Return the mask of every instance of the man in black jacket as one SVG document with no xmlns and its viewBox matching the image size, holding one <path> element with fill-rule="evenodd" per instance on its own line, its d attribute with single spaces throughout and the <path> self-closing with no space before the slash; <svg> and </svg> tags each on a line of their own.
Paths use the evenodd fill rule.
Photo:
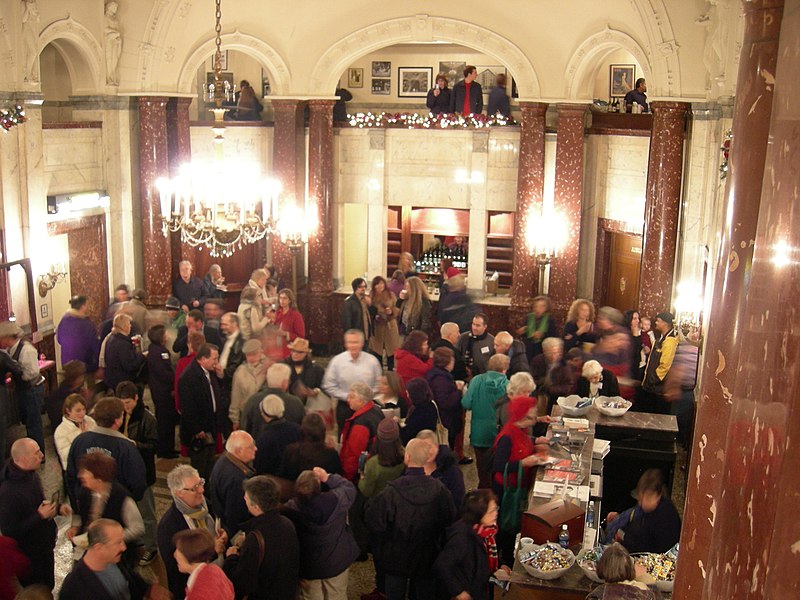
<svg viewBox="0 0 800 600">
<path fill-rule="evenodd" d="M 356 329 L 363 332 L 366 340 L 368 340 L 372 333 L 373 323 L 369 299 L 366 295 L 367 283 L 365 279 L 358 277 L 351 282 L 353 293 L 345 299 L 342 308 L 342 330 L 346 332 L 351 329 Z"/>
<path fill-rule="evenodd" d="M 209 482 L 211 507 L 214 512 L 221 520 L 221 525 L 231 538 L 250 517 L 243 495 L 243 485 L 244 481 L 255 474 L 252 465 L 256 452 L 256 445 L 249 433 L 240 430 L 232 432 L 226 443 L 225 452 L 216 462 L 212 471 Z"/>
<path fill-rule="evenodd" d="M 514 374 L 518 372 L 525 372 L 530 373 L 530 368 L 524 343 L 519 340 L 515 340 L 509 332 L 503 331 L 497 333 L 494 339 L 494 354 L 504 354 L 509 356 L 510 361 L 506 376 L 509 378 Z"/>
<path fill-rule="evenodd" d="M 105 343 L 104 352 L 105 365 L 104 370 L 104 381 L 109 390 L 114 390 L 119 383 L 126 380 L 137 381 L 139 372 L 146 359 L 137 349 L 130 337 L 132 324 L 132 319 L 128 314 L 120 312 L 114 318 L 112 332 Z"/>
<path fill-rule="evenodd" d="M 67 485 L 75 491 L 76 498 L 80 487 L 77 464 L 80 457 L 89 452 L 101 451 L 115 459 L 118 468 L 116 481 L 123 485 L 137 502 L 143 498 L 147 485 L 145 464 L 134 443 L 118 430 L 122 427 L 124 410 L 123 403 L 117 398 L 108 397 L 101 400 L 95 405 L 94 416 L 98 426 L 93 430 L 82 433 L 73 441 L 68 456 L 66 474 Z"/>
<path fill-rule="evenodd" d="M 217 346 L 208 343 L 202 345 L 198 350 L 194 361 L 182 373 L 178 382 L 178 394 L 181 399 L 182 412 L 180 426 L 180 442 L 189 448 L 190 461 L 204 479 L 209 478 L 214 459 L 217 434 L 221 431 L 222 420 L 225 415 L 219 378 L 221 372 L 218 361 L 219 354 Z"/>
<path fill-rule="evenodd" d="M 475 66 L 471 65 L 467 65 L 464 70 L 464 80 L 456 83 L 450 97 L 450 113 L 457 113 L 465 116 L 471 114 L 478 114 L 482 113 L 483 107 L 482 87 L 475 80 L 477 77 L 477 70 Z"/>
<path fill-rule="evenodd" d="M 60 506 L 45 500 L 41 482 L 37 473 L 43 458 L 37 442 L 30 438 L 23 438 L 13 443 L 11 450 L 11 458 L 0 472 L 0 528 L 5 536 L 13 538 L 17 543 L 21 552 L 30 559 L 30 570 L 27 576 L 19 579 L 23 587 L 34 584 L 42 584 L 52 590 L 54 584 L 54 552 L 57 530 L 53 517 L 59 512 L 64 515 L 72 514 L 67 505 Z"/>
<path fill-rule="evenodd" d="M 204 325 L 205 318 L 202 311 L 196 309 L 190 311 L 187 315 L 186 320 L 186 324 L 178 329 L 176 338 L 173 344 L 173 352 L 179 353 L 182 358 L 187 355 L 189 351 L 188 342 L 188 335 L 192 332 L 199 332 L 204 334 L 206 342 L 210 344 L 214 344 L 218 349 L 224 345 L 218 329 Z"/>
<path fill-rule="evenodd" d="M 430 452 L 428 443 L 420 439 L 411 439 L 406 447 L 405 462 L 407 467 L 403 476 L 388 483 L 386 487 L 373 501 L 366 513 L 366 525 L 379 539 L 377 553 L 386 572 L 386 600 L 402 600 L 406 598 L 409 583 L 413 586 L 418 600 L 433 600 L 436 596 L 436 586 L 431 569 L 434 561 L 442 547 L 445 529 L 453 522 L 456 512 L 451 494 L 441 482 L 426 475 L 424 467 Z"/>
</svg>

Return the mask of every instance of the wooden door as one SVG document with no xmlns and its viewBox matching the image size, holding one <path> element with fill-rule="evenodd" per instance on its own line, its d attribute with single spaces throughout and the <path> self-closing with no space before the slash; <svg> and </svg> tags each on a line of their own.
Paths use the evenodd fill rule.
<svg viewBox="0 0 800 600">
<path fill-rule="evenodd" d="M 630 309 L 637 309 L 642 246 L 641 236 L 622 233 L 609 233 L 610 238 L 608 279 L 605 296 L 607 304 L 618 309 L 623 312 Z"/>
</svg>

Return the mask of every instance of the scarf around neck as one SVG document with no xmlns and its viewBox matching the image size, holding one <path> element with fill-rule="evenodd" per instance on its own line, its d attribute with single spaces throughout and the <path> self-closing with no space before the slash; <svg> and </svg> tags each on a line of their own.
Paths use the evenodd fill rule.
<svg viewBox="0 0 800 600">
<path fill-rule="evenodd" d="M 200 507 L 194 508 L 190 507 L 178 497 L 174 497 L 174 503 L 182 515 L 191 519 L 195 528 L 205 529 L 214 534 L 215 530 L 214 522 L 208 510 L 205 499 Z"/>
<path fill-rule="evenodd" d="M 489 573 L 492 574 L 499 568 L 499 559 L 497 546 L 495 536 L 498 530 L 497 525 L 490 525 L 488 526 L 477 523 L 472 526 L 473 531 L 481 538 L 485 545 L 487 551 L 489 566 Z"/>
</svg>

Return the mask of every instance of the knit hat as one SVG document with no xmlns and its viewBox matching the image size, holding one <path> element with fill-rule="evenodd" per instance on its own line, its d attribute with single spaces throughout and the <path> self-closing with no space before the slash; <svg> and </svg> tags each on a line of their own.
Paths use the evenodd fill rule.
<svg viewBox="0 0 800 600">
<path fill-rule="evenodd" d="M 181 304 L 178 298 L 174 296 L 170 296 L 167 300 L 165 306 L 165 310 L 181 310 Z"/>
<path fill-rule="evenodd" d="M 262 349 L 262 345 L 260 341 L 256 339 L 251 339 L 243 344 L 242 350 L 244 354 L 249 354 L 254 353 Z"/>
<path fill-rule="evenodd" d="M 392 442 L 398 440 L 400 436 L 399 432 L 399 428 L 396 422 L 391 418 L 385 418 L 378 424 L 376 436 L 378 440 L 385 442 Z"/>
<path fill-rule="evenodd" d="M 656 318 L 660 319 L 666 323 L 671 327 L 672 327 L 674 321 L 674 317 L 671 313 L 667 312 L 663 312 L 658 314 L 657 314 Z"/>
</svg>

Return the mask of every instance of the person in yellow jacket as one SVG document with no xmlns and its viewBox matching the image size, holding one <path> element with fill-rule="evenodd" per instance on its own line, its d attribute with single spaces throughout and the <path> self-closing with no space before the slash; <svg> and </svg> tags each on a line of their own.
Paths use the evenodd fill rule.
<svg viewBox="0 0 800 600">
<path fill-rule="evenodd" d="M 670 313 L 664 312 L 657 315 L 655 321 L 655 329 L 659 335 L 648 358 L 642 387 L 646 395 L 643 402 L 644 406 L 640 405 L 640 410 L 665 414 L 669 414 L 669 407 L 663 396 L 665 379 L 672 365 L 675 355 L 679 340 L 678 331 L 673 327 L 674 316 Z"/>
</svg>

